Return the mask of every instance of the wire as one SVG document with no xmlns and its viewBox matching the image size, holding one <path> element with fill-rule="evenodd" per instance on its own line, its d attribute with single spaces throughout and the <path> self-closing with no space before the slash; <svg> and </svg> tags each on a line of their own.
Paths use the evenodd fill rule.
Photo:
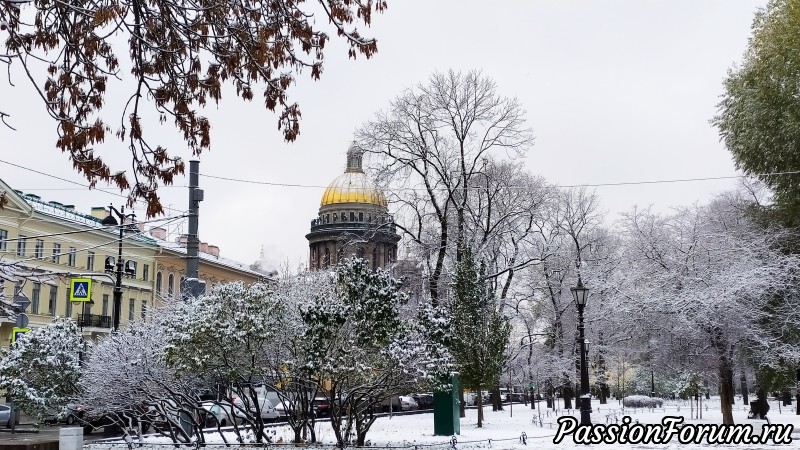
<svg viewBox="0 0 800 450">
<path fill-rule="evenodd" d="M 67 179 L 31 168 L 0 159 L 0 163 L 2 163 L 25 170 L 62 181 L 85 188 L 101 192 L 123 198 L 128 199 L 129 197 L 123 194 L 118 193 L 105 190 L 101 188 L 92 187 L 88 185 Z M 169 208 L 175 211 L 186 214 L 188 211 L 171 208 Z M 143 200 L 140 199 L 136 202 L 143 203 L 147 203 Z M 163 185 L 159 187 L 170 187 L 173 185 Z M 46 190 L 44 189 L 32 189 L 35 190 Z M 51 189 L 55 191 L 60 189 Z M 63 189 L 67 191 L 67 188 Z"/>
<path fill-rule="evenodd" d="M 617 182 L 586 184 L 562 185 L 554 185 L 554 187 L 565 188 L 590 187 L 604 187 L 671 183 L 736 179 L 752 177 L 762 177 L 784 175 L 793 175 L 800 174 L 800 171 L 786 171 L 761 174 L 690 178 L 678 179 L 654 180 L 648 180 L 624 182 Z M 271 182 L 241 179 L 205 174 L 201 173 L 200 176 L 228 181 L 271 186 L 280 187 L 321 188 L 326 188 L 330 186 Z M 391 190 L 422 191 L 426 191 L 427 188 L 401 188 Z M 511 186 L 502 186 L 503 189 L 529 189 L 528 186 Z M 350 187 L 351 190 L 370 190 L 375 189 L 370 187 Z M 468 187 L 467 190 L 483 190 L 483 187 Z M 447 188 L 432 188 L 432 190 L 447 190 Z"/>
<path fill-rule="evenodd" d="M 19 236 L 16 238 L 10 238 L 2 239 L 3 242 L 8 242 L 17 241 L 21 239 L 34 239 L 48 237 L 68 235 L 103 230 L 110 231 L 113 229 L 117 229 L 122 226 L 128 226 L 132 224 L 125 224 L 123 225 L 117 225 L 105 226 L 98 228 L 94 228 L 64 232 L 27 236 Z M 187 217 L 189 216 L 183 215 L 181 216 L 176 216 L 167 218 L 155 219 L 147 221 L 135 222 L 135 224 L 144 224 L 164 221 L 171 222 L 178 219 Z M 49 223 L 53 220 L 39 219 L 33 219 L 40 221 Z"/>
</svg>

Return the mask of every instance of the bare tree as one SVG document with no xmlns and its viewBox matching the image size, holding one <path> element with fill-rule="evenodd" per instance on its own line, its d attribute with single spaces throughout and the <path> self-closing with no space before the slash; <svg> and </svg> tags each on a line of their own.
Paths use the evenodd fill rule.
<svg viewBox="0 0 800 450">
<path fill-rule="evenodd" d="M 434 73 L 426 83 L 409 89 L 392 101 L 388 110 L 379 112 L 373 120 L 363 125 L 357 132 L 358 145 L 365 151 L 377 157 L 376 165 L 383 180 L 389 184 L 393 199 L 400 207 L 399 215 L 406 215 L 403 231 L 418 248 L 429 267 L 429 290 L 433 301 L 437 303 L 443 293 L 442 279 L 447 255 L 455 257 L 457 243 L 464 241 L 466 216 L 475 176 L 485 169 L 486 160 L 491 154 L 502 152 L 516 156 L 532 145 L 532 132 L 525 126 L 524 111 L 515 99 L 500 96 L 493 81 L 476 71 L 463 73 L 451 71 L 447 73 Z"/>
</svg>

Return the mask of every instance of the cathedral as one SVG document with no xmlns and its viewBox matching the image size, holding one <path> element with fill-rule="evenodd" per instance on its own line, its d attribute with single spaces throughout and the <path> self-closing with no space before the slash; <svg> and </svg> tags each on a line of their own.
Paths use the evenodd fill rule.
<svg viewBox="0 0 800 450">
<path fill-rule="evenodd" d="M 346 258 L 356 256 L 364 259 L 371 263 L 372 269 L 389 267 L 397 258 L 397 244 L 400 239 L 392 218 L 388 212 L 386 199 L 384 193 L 369 181 L 362 168 L 362 152 L 352 145 L 347 154 L 347 165 L 344 173 L 337 177 L 326 189 L 321 199 L 318 217 L 311 221 L 311 230 L 305 237 L 309 242 L 309 269 L 323 269 L 336 264 Z"/>
</svg>

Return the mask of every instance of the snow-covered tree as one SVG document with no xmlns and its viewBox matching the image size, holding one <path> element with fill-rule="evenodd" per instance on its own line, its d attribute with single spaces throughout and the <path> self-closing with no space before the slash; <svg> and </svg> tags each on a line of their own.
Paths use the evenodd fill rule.
<svg viewBox="0 0 800 450">
<path fill-rule="evenodd" d="M 744 352 L 755 366 L 776 364 L 775 353 L 796 364 L 799 348 L 796 342 L 787 342 L 771 329 L 776 318 L 787 329 L 800 326 L 797 315 L 788 308 L 776 315 L 774 305 L 795 305 L 797 295 L 794 281 L 800 269 L 800 258 L 783 252 L 776 246 L 779 233 L 754 226 L 741 204 L 721 198 L 707 205 L 680 209 L 673 215 L 662 217 L 646 211 L 635 211 L 623 222 L 626 244 L 630 250 L 629 265 L 623 269 L 636 278 L 624 290 L 617 303 L 619 314 L 627 317 L 630 333 L 641 342 L 658 335 L 657 354 L 672 366 L 699 372 L 719 386 L 724 424 L 734 423 L 730 409 L 734 364 Z"/>
<path fill-rule="evenodd" d="M 174 311 L 164 323 L 164 337 L 167 364 L 181 377 L 191 374 L 232 389 L 244 401 L 240 413 L 246 422 L 252 426 L 256 442 L 263 442 L 266 438 L 263 427 L 262 406 L 256 387 L 265 383 L 265 379 L 269 372 L 269 356 L 274 350 L 274 338 L 281 330 L 277 319 L 282 314 L 281 305 L 267 284 L 258 283 L 247 286 L 242 281 L 215 285 L 204 295 L 178 303 Z"/>
<path fill-rule="evenodd" d="M 204 387 L 201 379 L 191 374 L 180 375 L 166 363 L 165 321 L 173 312 L 174 305 L 166 305 L 161 308 L 152 310 L 148 321 L 136 321 L 117 333 L 103 337 L 91 348 L 85 365 L 76 401 L 86 408 L 86 420 L 102 416 L 112 419 L 126 433 L 137 434 L 151 428 L 175 442 L 188 442 L 194 435 L 198 436 L 198 441 L 203 442 L 202 425 L 186 419 L 195 417 L 199 390 Z M 159 427 L 151 427 L 151 423 L 159 423 Z"/>
<path fill-rule="evenodd" d="M 391 277 L 388 271 L 381 269 L 372 272 L 368 263 L 360 259 L 351 259 L 339 265 L 331 289 L 317 293 L 300 307 L 304 331 L 301 340 L 307 360 L 307 367 L 324 389 L 332 409 L 331 422 L 339 446 L 352 444 L 363 446 L 366 441 L 366 434 L 376 418 L 375 411 L 382 402 L 422 382 L 439 382 L 449 371 L 449 354 L 433 342 L 432 335 L 441 336 L 443 332 L 440 326 L 432 331 L 422 327 L 436 322 L 400 321 L 399 310 L 407 296 L 400 291 L 400 281 Z"/>
<path fill-rule="evenodd" d="M 83 344 L 74 321 L 64 318 L 55 318 L 53 323 L 32 330 L 28 333 L 20 335 L 15 343 L 3 353 L 0 363 L 0 388 L 13 398 L 16 406 L 30 415 L 44 415 L 48 410 L 59 409 L 67 404 L 77 392 L 76 387 L 80 377 L 80 354 Z"/>
<path fill-rule="evenodd" d="M 429 275 L 428 288 L 433 304 L 445 298 L 448 290 L 448 260 L 457 257 L 457 245 L 470 235 L 467 223 L 477 177 L 486 167 L 492 155 L 502 153 L 518 155 L 529 148 L 533 141 L 531 130 L 526 126 L 524 113 L 517 99 L 501 96 L 493 80 L 478 71 L 463 72 L 432 73 L 429 80 L 405 91 L 392 101 L 387 111 L 377 113 L 375 118 L 361 127 L 357 133 L 357 146 L 375 158 L 375 166 L 382 179 L 392 185 L 386 192 L 393 192 L 399 208 L 396 215 L 404 217 L 399 226 L 425 264 Z"/>
</svg>

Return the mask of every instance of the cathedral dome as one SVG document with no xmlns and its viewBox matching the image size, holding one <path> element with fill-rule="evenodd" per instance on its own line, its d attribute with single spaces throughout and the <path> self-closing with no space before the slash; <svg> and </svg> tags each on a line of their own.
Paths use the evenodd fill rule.
<svg viewBox="0 0 800 450">
<path fill-rule="evenodd" d="M 373 205 L 383 207 L 387 207 L 387 202 L 383 192 L 372 184 L 363 171 L 361 163 L 362 159 L 361 152 L 354 147 L 351 147 L 348 152 L 347 159 L 347 168 L 345 172 L 334 180 L 326 189 L 322 197 L 320 204 L 321 207 L 329 205 L 348 203 L 357 203 Z"/>
</svg>

